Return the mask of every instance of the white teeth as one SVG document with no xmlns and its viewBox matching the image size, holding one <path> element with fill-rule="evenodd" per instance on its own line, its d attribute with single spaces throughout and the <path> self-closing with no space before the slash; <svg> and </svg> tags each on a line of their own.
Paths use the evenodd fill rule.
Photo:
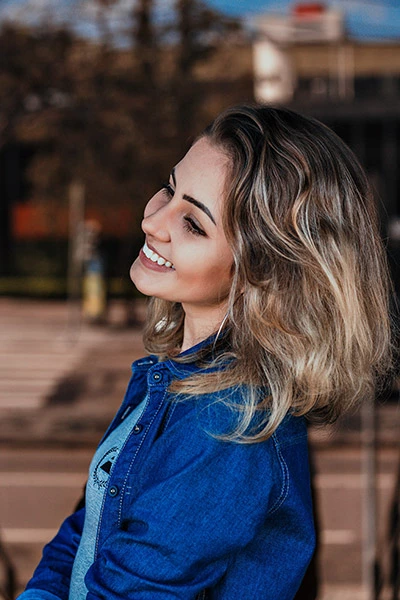
<svg viewBox="0 0 400 600">
<path fill-rule="evenodd" d="M 146 256 L 146 257 L 150 258 L 151 254 L 152 256 L 152 251 L 150 250 L 146 244 L 144 244 L 143 249 L 143 251 Z"/>
<path fill-rule="evenodd" d="M 147 258 L 149 258 L 152 262 L 156 263 L 161 266 L 163 265 L 170 268 L 174 269 L 173 265 L 171 262 L 160 256 L 149 248 L 146 243 L 145 243 L 143 247 L 143 252 Z"/>
</svg>

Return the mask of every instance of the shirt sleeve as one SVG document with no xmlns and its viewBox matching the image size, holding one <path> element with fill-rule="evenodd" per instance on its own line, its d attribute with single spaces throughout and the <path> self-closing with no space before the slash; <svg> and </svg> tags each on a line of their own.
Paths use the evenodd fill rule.
<svg viewBox="0 0 400 600">
<path fill-rule="evenodd" d="M 122 598 L 137 600 L 194 600 L 202 590 L 212 587 L 222 579 L 237 556 L 268 528 L 268 518 L 272 519 L 287 496 L 286 474 L 278 458 L 272 439 L 259 444 L 241 444 L 221 441 L 210 436 L 191 417 L 185 417 L 154 444 L 140 474 L 130 482 L 132 500 L 124 505 L 120 525 L 104 542 L 94 563 L 89 570 L 85 580 L 88 591 L 87 600 L 116 600 Z M 291 598 L 288 592 L 289 586 L 298 586 L 312 552 L 312 543 L 306 540 L 310 547 L 302 558 L 295 557 L 296 565 L 285 565 L 297 583 L 283 579 L 281 591 L 275 585 L 273 598 Z M 273 578 L 273 561 L 263 558 L 258 568 L 270 569 Z M 282 560 L 275 548 L 271 548 L 278 560 Z M 293 535 L 306 536 L 305 532 Z M 302 550 L 302 539 L 298 546 Z"/>
<path fill-rule="evenodd" d="M 32 578 L 28 583 L 25 591 L 18 598 L 18 600 L 68 600 L 71 574 L 74 560 L 79 544 L 83 528 L 85 508 L 81 508 L 66 519 L 61 526 L 57 534 L 51 542 L 44 547 L 42 558 L 34 573 Z"/>
</svg>

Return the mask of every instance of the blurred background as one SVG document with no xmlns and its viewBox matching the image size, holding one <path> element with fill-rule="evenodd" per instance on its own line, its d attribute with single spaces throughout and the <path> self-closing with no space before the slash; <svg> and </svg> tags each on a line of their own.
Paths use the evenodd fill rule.
<svg viewBox="0 0 400 600">
<path fill-rule="evenodd" d="M 144 205 L 165 179 L 192 140 L 216 114 L 229 105 L 255 101 L 285 106 L 317 118 L 331 127 L 351 146 L 366 168 L 377 198 L 397 296 L 400 283 L 400 176 L 400 0 L 334 0 L 323 2 L 246 0 L 0 0 L 0 457 L 0 598 L 11 600 L 23 588 L 40 557 L 41 549 L 80 498 L 91 454 L 123 396 L 130 373 L 130 363 L 144 353 L 140 336 L 146 305 L 129 280 L 129 267 L 142 244 L 140 221 Z M 330 428 L 309 430 L 319 541 L 317 553 L 297 600 L 396 600 L 400 599 L 400 464 L 398 391 L 397 387 Z"/>
</svg>

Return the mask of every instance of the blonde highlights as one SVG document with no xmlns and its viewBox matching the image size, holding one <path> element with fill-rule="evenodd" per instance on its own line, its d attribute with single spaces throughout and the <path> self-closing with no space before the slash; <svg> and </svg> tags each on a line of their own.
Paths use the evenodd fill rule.
<svg viewBox="0 0 400 600">
<path fill-rule="evenodd" d="M 212 374 L 202 373 L 173 384 L 174 391 L 189 395 L 244 386 L 243 405 L 232 407 L 239 414 L 238 425 L 225 438 L 245 442 L 263 441 L 272 434 L 288 412 L 326 422 L 333 421 L 345 410 L 373 393 L 379 380 L 391 367 L 389 300 L 389 279 L 384 250 L 380 239 L 376 210 L 367 179 L 355 156 L 335 134 L 320 123 L 287 110 L 248 106 L 230 109 L 221 114 L 203 134 L 230 158 L 230 169 L 225 192 L 223 223 L 226 236 L 234 253 L 234 272 L 223 339 L 225 352 L 215 360 L 229 360 L 229 367 Z M 181 345 L 184 315 L 181 305 L 153 299 L 144 339 L 148 349 L 162 356 L 172 356 Z"/>
</svg>

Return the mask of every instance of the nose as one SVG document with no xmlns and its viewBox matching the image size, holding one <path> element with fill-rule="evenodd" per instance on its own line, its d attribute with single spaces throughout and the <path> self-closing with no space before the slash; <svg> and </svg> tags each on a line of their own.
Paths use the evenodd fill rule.
<svg viewBox="0 0 400 600">
<path fill-rule="evenodd" d="M 141 225 L 143 232 L 153 238 L 163 242 L 170 242 L 170 233 L 169 233 L 167 209 L 168 203 L 164 202 L 161 191 L 155 194 L 146 205 L 143 219 Z"/>
</svg>

